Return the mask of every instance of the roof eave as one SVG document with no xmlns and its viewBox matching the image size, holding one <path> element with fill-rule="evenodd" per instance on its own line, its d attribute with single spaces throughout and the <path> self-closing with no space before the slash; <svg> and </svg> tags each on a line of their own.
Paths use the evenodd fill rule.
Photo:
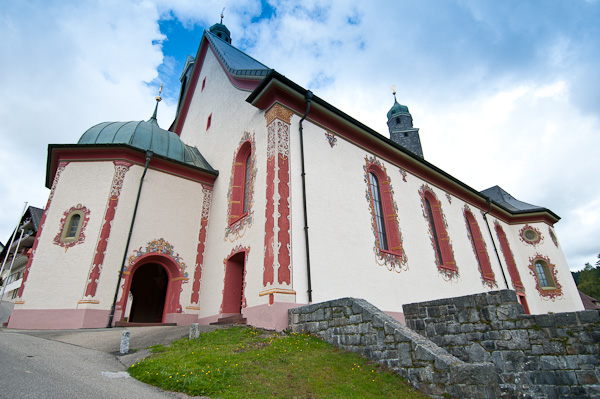
<svg viewBox="0 0 600 399">
<path fill-rule="evenodd" d="M 55 174 L 58 167 L 58 159 L 55 159 L 56 152 L 63 150 L 63 151 L 86 150 L 111 150 L 120 149 L 140 154 L 145 156 L 146 151 L 127 144 L 109 144 L 48 144 L 48 152 L 46 172 L 46 187 L 51 189 Z M 213 177 L 213 181 L 218 176 L 219 172 L 211 167 L 209 169 L 203 168 L 157 154 L 153 154 L 153 158 L 159 159 L 178 166 Z M 105 159 L 111 159 L 110 156 Z"/>
<path fill-rule="evenodd" d="M 375 131 L 317 96 L 313 94 L 311 102 L 311 109 L 318 107 L 333 115 L 347 124 L 353 126 L 355 130 L 362 132 L 376 142 L 394 150 L 409 161 L 429 170 L 434 174 L 447 180 L 461 189 L 466 191 L 472 196 L 480 199 L 480 203 L 487 203 L 491 202 L 500 210 L 512 216 L 534 216 L 538 214 L 548 214 L 543 220 L 557 222 L 561 218 L 553 212 L 545 208 L 528 211 L 512 211 L 501 205 L 441 169 L 409 151 L 397 143 Z M 302 87 L 274 70 L 272 70 L 246 99 L 247 102 L 261 109 L 267 109 L 274 103 L 274 99 L 268 96 L 269 92 L 278 88 L 289 93 L 296 104 L 286 103 L 293 110 L 300 115 L 303 115 L 306 103 L 305 98 L 308 90 Z M 310 119 L 310 113 L 306 118 Z"/>
</svg>

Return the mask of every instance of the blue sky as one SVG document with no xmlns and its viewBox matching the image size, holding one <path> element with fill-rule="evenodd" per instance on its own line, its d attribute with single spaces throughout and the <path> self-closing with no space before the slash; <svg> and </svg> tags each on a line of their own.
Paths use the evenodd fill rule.
<svg viewBox="0 0 600 399">
<path fill-rule="evenodd" d="M 0 38 L 4 61 L 0 65 L 0 134 L 3 140 L 0 157 L 0 241 L 6 241 L 25 202 L 43 208 L 49 191 L 44 188 L 47 144 L 52 143 L 75 143 L 86 129 L 100 122 L 147 119 L 154 109 L 154 98 L 161 83 L 165 84 L 158 122 L 166 129 L 172 122 L 179 93 L 179 79 L 187 54 L 195 55 L 203 30 L 218 21 L 225 6 L 224 22 L 230 30 L 234 45 L 384 135 L 387 131 L 385 114 L 392 105 L 391 85 L 397 85 L 398 101 L 408 106 L 420 132 L 426 159 L 479 191 L 497 184 L 521 200 L 550 208 L 563 218 L 555 227 L 571 268 L 576 271 L 600 253 L 600 192 L 597 155 L 600 139 L 600 0 L 498 1 L 452 0 L 410 1 L 260 1 L 256 0 L 222 1 L 35 1 L 8 2 L 0 15 Z"/>
</svg>

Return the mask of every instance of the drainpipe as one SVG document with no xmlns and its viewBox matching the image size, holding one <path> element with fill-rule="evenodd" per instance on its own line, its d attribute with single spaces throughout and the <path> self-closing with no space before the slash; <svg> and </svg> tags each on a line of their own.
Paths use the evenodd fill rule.
<svg viewBox="0 0 600 399">
<path fill-rule="evenodd" d="M 307 282 L 308 287 L 307 291 L 308 295 L 308 302 L 312 304 L 312 295 L 311 272 L 310 264 L 309 241 L 308 231 L 307 210 L 306 190 L 305 175 L 304 149 L 303 140 L 303 128 L 302 124 L 309 112 L 313 94 L 310 90 L 306 93 L 305 97 L 307 104 L 306 111 L 299 122 L 300 152 L 301 150 L 301 168 L 302 186 L 303 202 L 304 224 L 304 230 L 306 249 Z"/>
<path fill-rule="evenodd" d="M 113 301 L 110 314 L 107 328 L 112 328 L 112 326 L 119 289 L 120 284 L 124 270 L 129 246 L 131 238 L 135 220 L 140 198 L 142 188 L 144 180 L 153 152 L 149 150 L 146 153 L 146 160 L 144 170 L 140 180 L 136 201 L 133 213 L 130 227 L 126 244 L 117 284 Z"/>
<path fill-rule="evenodd" d="M 493 244 L 494 250 L 498 260 L 505 283 L 507 289 L 510 289 L 507 280 L 501 260 L 491 231 L 488 220 L 486 216 L 491 210 L 492 208 L 491 198 L 487 198 L 487 201 L 489 205 L 489 207 L 488 211 L 483 214 L 484 220 L 485 220 L 488 231 Z"/>
</svg>

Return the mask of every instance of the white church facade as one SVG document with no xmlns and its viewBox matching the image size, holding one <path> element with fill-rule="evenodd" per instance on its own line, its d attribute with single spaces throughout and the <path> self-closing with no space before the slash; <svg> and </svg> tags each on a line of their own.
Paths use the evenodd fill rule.
<svg viewBox="0 0 600 399">
<path fill-rule="evenodd" d="M 168 131 L 159 128 L 154 114 L 150 121 L 100 123 L 86 131 L 77 144 L 49 145 L 47 183 L 51 191 L 25 271 L 8 327 L 34 329 L 75 328 L 100 328 L 116 322 L 206 324 L 240 313 L 251 325 L 281 330 L 287 326 L 287 309 L 305 304 L 350 296 L 365 299 L 402 321 L 403 304 L 509 288 L 516 291 L 526 312 L 541 313 L 583 310 L 583 306 L 553 226 L 560 218 L 550 210 L 516 200 L 497 185 L 480 193 L 426 161 L 408 108 L 395 102 L 388 115 L 390 139 L 377 133 L 300 86 L 233 47 L 227 27 L 218 23 L 204 33 L 195 58 L 188 56 L 176 118 Z"/>
</svg>

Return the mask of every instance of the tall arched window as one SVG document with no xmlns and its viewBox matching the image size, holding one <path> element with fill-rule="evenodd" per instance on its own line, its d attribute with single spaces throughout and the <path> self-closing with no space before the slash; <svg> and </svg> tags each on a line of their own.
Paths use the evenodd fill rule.
<svg viewBox="0 0 600 399">
<path fill-rule="evenodd" d="M 515 260 L 511 250 L 508 242 L 507 237 L 501 225 L 496 221 L 495 224 L 495 228 L 500 244 L 501 249 L 506 262 L 507 266 L 514 288 L 518 291 L 522 291 L 524 290 L 520 275 L 517 269 Z"/>
<path fill-rule="evenodd" d="M 507 237 L 501 225 L 495 220 L 495 229 L 499 240 L 501 249 L 514 287 L 520 302 L 523 306 L 526 313 L 530 314 L 524 291 L 524 287 L 521 280 L 519 272 L 518 272 L 515 260 L 509 245 Z"/>
<path fill-rule="evenodd" d="M 384 250 L 388 250 L 388 243 L 386 231 L 385 227 L 385 223 L 383 207 L 381 200 L 380 189 L 378 180 L 376 176 L 371 171 L 369 174 L 370 182 L 370 186 L 372 197 L 373 205 L 375 213 L 375 220 L 377 228 L 377 232 L 379 239 L 380 248 Z"/>
<path fill-rule="evenodd" d="M 245 165 L 243 193 L 243 214 L 247 214 L 249 207 L 250 184 L 251 162 L 251 151 L 249 151 L 245 160 Z"/>
<path fill-rule="evenodd" d="M 495 276 L 492 270 L 486 247 L 478 224 L 472 212 L 467 208 L 465 208 L 464 215 L 468 233 L 479 267 L 484 282 L 488 285 L 495 285 Z"/>
<path fill-rule="evenodd" d="M 240 148 L 234 161 L 232 181 L 230 196 L 230 208 L 229 223 L 231 224 L 242 218 L 248 213 L 251 192 L 251 166 L 252 148 L 250 142 L 245 142 Z"/>
<path fill-rule="evenodd" d="M 431 189 L 425 185 L 421 187 L 420 192 L 423 204 L 424 215 L 428 222 L 430 229 L 430 234 L 435 252 L 436 262 L 439 268 L 451 272 L 456 272 L 457 268 L 454 258 L 454 254 L 451 246 L 449 236 L 446 229 L 446 225 L 441 208 L 441 204 Z"/>
<path fill-rule="evenodd" d="M 380 251 L 391 253 L 402 257 L 402 242 L 398 226 L 396 210 L 394 204 L 388 176 L 383 169 L 373 162 L 366 168 L 368 180 L 369 197 L 371 204 L 374 230 L 376 231 L 376 242 Z"/>
</svg>

